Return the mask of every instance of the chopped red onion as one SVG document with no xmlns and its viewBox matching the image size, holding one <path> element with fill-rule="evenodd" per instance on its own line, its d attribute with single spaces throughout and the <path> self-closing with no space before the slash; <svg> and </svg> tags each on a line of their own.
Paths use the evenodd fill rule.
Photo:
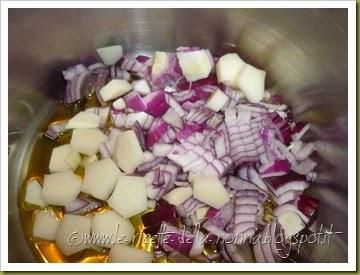
<svg viewBox="0 0 360 275">
<path fill-rule="evenodd" d="M 291 136 L 294 141 L 300 140 L 304 135 L 310 128 L 310 124 L 308 123 L 302 122 L 298 122 L 292 127 L 291 132 Z"/>
<path fill-rule="evenodd" d="M 169 106 L 166 101 L 165 94 L 163 91 L 155 91 L 148 95 L 144 98 L 144 101 L 147 107 L 148 108 L 144 111 L 147 113 L 153 116 L 154 117 L 159 117 L 161 116 L 168 110 Z"/>
<path fill-rule="evenodd" d="M 142 221 L 144 225 L 145 229 L 144 230 L 145 233 L 154 236 L 159 232 L 162 222 L 166 222 L 170 224 L 175 224 L 176 222 L 176 214 L 175 207 L 164 200 L 160 200 L 157 206 L 154 211 L 150 212 L 147 213 L 142 216 Z"/>
<path fill-rule="evenodd" d="M 96 81 L 94 87 L 96 96 L 98 101 L 101 106 L 106 106 L 106 102 L 102 99 L 102 97 L 100 93 L 100 89 L 104 86 L 105 86 L 108 80 L 109 76 L 109 70 L 101 68 L 101 69 L 98 70 Z"/>
<path fill-rule="evenodd" d="M 274 177 L 270 177 L 266 178 L 266 181 L 268 185 L 268 187 L 272 192 L 278 196 L 288 191 L 293 190 L 299 191 L 303 191 L 310 185 L 306 182 L 306 178 L 292 171 L 291 171 L 287 174 L 282 176 Z"/>
<path fill-rule="evenodd" d="M 87 197 L 78 197 L 69 205 L 65 206 L 64 210 L 66 214 L 82 215 L 87 214 L 103 206 L 103 203 L 94 199 Z"/>
<path fill-rule="evenodd" d="M 137 91 L 132 91 L 123 98 L 126 104 L 126 106 L 132 109 L 136 112 L 141 112 L 146 110 L 147 109 L 147 105 L 146 104 L 142 97 L 141 97 Z"/>
<path fill-rule="evenodd" d="M 52 123 L 53 124 L 49 125 L 44 134 L 46 137 L 52 140 L 54 140 L 59 137 L 65 132 L 69 130 L 70 129 L 66 129 L 66 126 L 68 121 L 64 121 L 60 122 Z"/>
<path fill-rule="evenodd" d="M 309 158 L 307 158 L 297 163 L 292 165 L 291 169 L 297 173 L 301 175 L 307 175 L 313 171 L 317 166 L 318 165 L 316 162 Z"/>
<path fill-rule="evenodd" d="M 154 145 L 166 132 L 168 128 L 168 124 L 162 120 L 160 119 L 155 119 L 152 124 L 148 132 L 146 141 L 147 147 L 150 147 Z"/>
<path fill-rule="evenodd" d="M 287 160 L 279 159 L 274 161 L 273 161 L 263 165 L 260 168 L 259 166 L 259 171 L 262 178 L 272 177 L 285 175 L 286 174 L 290 171 L 291 165 Z"/>
<path fill-rule="evenodd" d="M 313 197 L 303 194 L 302 194 L 295 200 L 295 204 L 299 210 L 303 213 L 308 217 L 312 217 L 317 210 L 318 210 L 320 202 L 319 201 L 319 200 Z"/>
</svg>

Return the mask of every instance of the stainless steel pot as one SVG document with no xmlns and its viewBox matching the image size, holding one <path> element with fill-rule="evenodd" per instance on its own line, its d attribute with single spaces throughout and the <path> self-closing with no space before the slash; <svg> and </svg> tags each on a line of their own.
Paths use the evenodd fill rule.
<svg viewBox="0 0 360 275">
<path fill-rule="evenodd" d="M 228 51 L 235 47 L 242 57 L 268 72 L 268 86 L 277 89 L 291 106 L 297 119 L 305 119 L 313 122 L 313 135 L 308 139 L 316 140 L 321 161 L 317 179 L 311 190 L 322 200 L 318 221 L 328 228 L 333 224 L 334 230 L 344 232 L 332 237 L 329 245 L 312 245 L 308 251 L 309 260 L 316 262 L 347 262 L 347 254 L 347 95 L 347 10 L 338 9 L 132 9 L 10 9 L 9 14 L 9 202 L 9 262 L 33 262 L 34 258 L 26 244 L 20 224 L 17 204 L 19 187 L 23 180 L 29 163 L 29 153 L 46 120 L 64 89 L 61 72 L 66 66 L 75 62 L 88 60 L 90 56 L 95 56 L 94 47 L 116 42 L 122 43 L 127 51 L 149 52 L 155 49 L 170 50 L 181 45 L 197 45 L 219 51 Z"/>
</svg>

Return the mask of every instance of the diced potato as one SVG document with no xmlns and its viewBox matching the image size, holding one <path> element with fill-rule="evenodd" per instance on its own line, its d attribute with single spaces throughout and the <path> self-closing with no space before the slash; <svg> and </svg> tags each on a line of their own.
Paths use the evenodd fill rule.
<svg viewBox="0 0 360 275">
<path fill-rule="evenodd" d="M 46 210 L 36 211 L 35 214 L 33 226 L 33 237 L 37 239 L 38 239 L 51 240 L 49 241 L 55 240 L 56 236 L 56 234 L 60 225 L 60 220 L 53 211 L 49 209 L 44 209 Z"/>
<path fill-rule="evenodd" d="M 198 208 L 195 213 L 197 219 L 199 220 L 203 220 L 207 218 L 206 216 L 209 209 L 209 207 L 201 207 L 203 208 Z"/>
<path fill-rule="evenodd" d="M 229 97 L 219 89 L 216 89 L 216 92 L 215 90 L 207 101 L 205 105 L 208 108 L 216 112 L 217 112 L 225 106 L 229 99 Z"/>
<path fill-rule="evenodd" d="M 120 170 L 113 161 L 112 159 L 108 158 L 90 164 L 85 167 L 85 172 L 82 186 L 81 191 L 89 194 L 98 199 L 103 200 L 107 200 L 114 189 L 117 179 L 120 174 Z"/>
<path fill-rule="evenodd" d="M 98 128 L 100 124 L 100 116 L 94 113 L 92 113 L 83 111 L 81 112 L 80 112 L 70 119 L 66 125 L 65 129 L 85 128 Z"/>
<path fill-rule="evenodd" d="M 292 211 L 284 211 L 277 217 L 279 222 L 283 228 L 284 229 L 285 237 L 289 237 L 294 235 L 303 229 L 305 226 L 304 222 L 301 219 L 299 215 Z"/>
<path fill-rule="evenodd" d="M 81 163 L 81 157 L 80 153 L 74 151 L 74 152 L 70 153 L 72 154 L 64 161 L 67 163 L 71 170 L 75 171 L 79 166 Z"/>
<path fill-rule="evenodd" d="M 162 197 L 165 200 L 171 204 L 175 206 L 178 206 L 191 197 L 193 193 L 193 191 L 191 187 L 179 187 L 172 190 L 168 193 Z"/>
<path fill-rule="evenodd" d="M 77 196 L 80 192 L 82 179 L 69 170 L 69 171 L 60 172 L 52 174 L 48 174 L 44 176 L 44 181 L 43 188 L 41 194 L 42 198 L 49 204 L 53 205 L 64 206 L 69 205 Z"/>
<path fill-rule="evenodd" d="M 46 203 L 41 196 L 42 188 L 38 180 L 34 179 L 27 182 L 26 193 L 25 198 L 25 202 L 42 207 L 42 208 L 46 206 L 47 205 Z"/>
<path fill-rule="evenodd" d="M 119 245 L 111 248 L 107 262 L 110 263 L 151 263 L 153 258 L 153 254 L 149 252 L 136 248 L 128 246 Z"/>
<path fill-rule="evenodd" d="M 105 102 L 108 101 L 115 99 L 123 95 L 132 90 L 132 86 L 131 85 L 127 80 L 119 79 L 113 79 L 105 85 L 105 86 L 101 88 L 99 92 L 102 98 Z"/>
<path fill-rule="evenodd" d="M 136 80 L 132 82 L 133 90 L 137 91 L 139 94 L 144 96 L 149 94 L 151 93 L 151 89 L 147 81 L 143 79 L 139 79 L 141 80 Z"/>
<path fill-rule="evenodd" d="M 119 98 L 113 102 L 113 107 L 117 110 L 122 110 L 126 108 L 126 104 L 123 98 Z"/>
<path fill-rule="evenodd" d="M 160 75 L 169 68 L 169 58 L 167 53 L 166 52 L 162 52 L 156 51 L 154 55 L 153 63 L 152 65 L 152 69 L 151 73 L 152 77 L 155 77 Z"/>
<path fill-rule="evenodd" d="M 92 156 L 85 156 L 82 158 L 82 162 L 81 163 L 82 167 L 84 167 L 89 164 L 98 161 L 98 158 L 96 154 Z"/>
<path fill-rule="evenodd" d="M 238 87 L 245 96 L 247 100 L 253 103 L 256 103 L 262 100 L 265 94 L 265 81 L 266 71 L 260 70 L 249 64 L 244 65 L 239 74 L 236 81 Z"/>
<path fill-rule="evenodd" d="M 153 209 L 157 206 L 155 205 L 157 204 L 155 200 L 148 200 L 147 203 L 147 208 L 149 209 Z"/>
<path fill-rule="evenodd" d="M 212 69 L 212 64 L 205 50 L 197 50 L 199 51 L 182 52 L 178 52 L 177 55 L 179 62 L 180 67 L 187 81 L 194 81 L 208 77 Z"/>
<path fill-rule="evenodd" d="M 135 229 L 131 222 L 127 219 L 125 219 L 112 210 L 108 210 L 108 211 L 100 213 L 96 213 L 93 218 L 91 230 L 93 235 L 99 236 L 103 236 L 103 238 L 98 237 L 100 241 L 95 245 L 106 247 L 111 247 L 115 245 L 123 244 L 127 244 L 131 242 L 135 233 Z"/>
<path fill-rule="evenodd" d="M 107 140 L 107 136 L 104 134 L 98 129 L 75 129 L 73 131 L 71 139 L 70 144 L 73 150 L 86 155 L 91 156 L 95 155 L 99 150 L 99 146 L 104 142 Z"/>
<path fill-rule="evenodd" d="M 118 213 L 125 218 L 129 218 L 146 210 L 147 208 L 147 198 L 145 182 L 144 177 L 126 176 L 120 175 L 114 191 L 108 200 L 108 205 L 112 208 Z"/>
<path fill-rule="evenodd" d="M 120 132 L 116 141 L 114 153 L 113 155 L 115 163 L 117 164 L 119 168 L 123 170 L 126 174 L 130 174 L 134 172 L 137 167 L 144 162 L 144 155 L 135 132 L 132 130 L 128 130 L 130 131 Z"/>
<path fill-rule="evenodd" d="M 245 62 L 235 53 L 229 53 L 224 55 L 220 58 L 216 64 L 216 71 L 218 82 L 222 83 L 233 88 L 237 88 L 236 80 L 242 68 L 245 64 Z"/>
<path fill-rule="evenodd" d="M 56 235 L 56 243 L 59 248 L 64 255 L 67 256 L 74 254 L 83 250 L 87 248 L 89 244 L 90 237 L 91 223 L 91 217 L 85 216 L 65 214 L 63 217 Z"/>
<path fill-rule="evenodd" d="M 194 198 L 214 208 L 219 209 L 229 201 L 229 196 L 226 190 L 223 185 L 217 177 L 213 176 L 195 176 L 191 179 L 193 186 L 193 194 Z"/>
<path fill-rule="evenodd" d="M 121 45 L 112 45 L 114 46 L 109 46 L 96 49 L 97 52 L 100 57 L 105 65 L 109 66 L 110 65 L 114 65 L 123 55 L 123 49 Z"/>
<path fill-rule="evenodd" d="M 66 144 L 53 148 L 52 152 L 49 165 L 49 169 L 51 173 L 65 171 L 71 169 L 70 165 L 67 162 L 67 160 L 71 155 L 74 151 L 70 145 L 71 144 Z"/>
</svg>

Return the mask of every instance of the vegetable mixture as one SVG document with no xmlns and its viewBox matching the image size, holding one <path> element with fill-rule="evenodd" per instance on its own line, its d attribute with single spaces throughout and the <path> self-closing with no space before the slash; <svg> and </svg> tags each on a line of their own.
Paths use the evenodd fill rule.
<svg viewBox="0 0 360 275">
<path fill-rule="evenodd" d="M 121 45 L 96 49 L 102 62 L 86 66 L 80 63 L 62 72 L 66 83 L 63 103 L 71 108 L 84 101 L 96 99 L 94 107 L 84 108 L 68 120 L 50 124 L 45 132 L 45 137 L 55 141 L 68 132 L 71 136 L 70 143 L 59 146 L 54 142 L 47 173 L 41 179 L 30 179 L 26 186 L 25 202 L 35 206 L 32 234 L 34 239 L 52 241 L 66 257 L 90 249 L 105 252 L 107 262 L 158 262 L 161 257 L 173 262 L 283 262 L 290 256 L 292 238 L 305 229 L 311 230 L 319 205 L 319 200 L 303 193 L 315 179 L 317 163 L 310 157 L 315 152 L 315 143 L 300 140 L 311 127 L 307 122 L 294 122 L 290 110 L 274 92 L 265 90 L 265 72 L 243 61 L 236 52 L 214 57 L 209 50 L 196 47 L 178 47 L 175 52 L 156 51 L 152 56 L 124 54 Z M 143 225 L 141 230 L 151 242 L 151 251 L 134 246 L 135 230 L 132 218 L 139 216 Z M 62 215 L 57 215 L 55 210 L 60 208 Z M 72 243 L 76 239 L 82 242 Z"/>
</svg>

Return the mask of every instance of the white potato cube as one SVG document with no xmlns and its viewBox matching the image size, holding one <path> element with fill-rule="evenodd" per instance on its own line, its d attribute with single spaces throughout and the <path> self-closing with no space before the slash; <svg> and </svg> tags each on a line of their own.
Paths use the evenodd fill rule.
<svg viewBox="0 0 360 275">
<path fill-rule="evenodd" d="M 132 86 L 131 85 L 127 80 L 119 79 L 113 79 L 105 85 L 105 86 L 101 88 L 99 92 L 102 98 L 105 102 L 108 101 L 115 99 L 123 95 L 132 90 Z"/>
<path fill-rule="evenodd" d="M 285 237 L 287 238 L 292 236 L 304 229 L 305 225 L 299 215 L 292 211 L 284 211 L 277 217 L 278 219 L 279 224 L 280 223 L 284 230 Z"/>
<path fill-rule="evenodd" d="M 136 248 L 128 246 L 126 246 L 119 245 L 111 248 L 107 262 L 110 263 L 151 263 L 153 259 L 153 254 L 149 252 Z"/>
<path fill-rule="evenodd" d="M 218 82 L 223 83 L 228 86 L 235 88 L 237 87 L 236 81 L 241 69 L 245 64 L 245 62 L 235 53 L 229 53 L 224 55 L 220 58 L 216 64 L 216 70 L 217 78 Z"/>
<path fill-rule="evenodd" d="M 193 191 L 191 187 L 179 187 L 172 190 L 168 193 L 162 197 L 165 200 L 171 204 L 175 206 L 178 206 L 191 197 L 193 193 Z"/>
<path fill-rule="evenodd" d="M 71 144 L 66 144 L 53 148 L 51 156 L 49 166 L 49 170 L 51 173 L 65 171 L 71 169 L 71 168 L 67 162 L 68 156 L 69 158 L 74 151 L 70 145 Z"/>
<path fill-rule="evenodd" d="M 228 202 L 230 198 L 226 190 L 221 182 L 217 177 L 213 176 L 195 176 L 191 178 L 193 186 L 193 194 L 194 198 L 214 208 L 219 209 Z"/>
<path fill-rule="evenodd" d="M 98 161 L 98 158 L 96 154 L 92 156 L 85 156 L 82 158 L 82 162 L 81 163 L 82 167 L 84 167 L 89 164 Z"/>
<path fill-rule="evenodd" d="M 154 200 L 148 200 L 147 203 L 147 207 L 148 209 L 152 209 L 156 208 L 157 202 Z"/>
<path fill-rule="evenodd" d="M 147 198 L 145 182 L 144 177 L 126 176 L 120 175 L 114 191 L 108 200 L 108 205 L 112 208 L 118 213 L 125 218 L 129 218 L 146 210 L 147 208 Z"/>
<path fill-rule="evenodd" d="M 56 234 L 60 225 L 60 220 L 53 211 L 49 209 L 44 209 L 46 210 L 36 211 L 35 214 L 33 226 L 33 237 L 37 239 L 50 240 L 50 241 L 55 240 L 56 236 Z"/>
<path fill-rule="evenodd" d="M 91 230 L 92 234 L 97 236 L 100 241 L 95 245 L 106 247 L 111 247 L 115 245 L 123 244 L 127 244 L 131 242 L 134 236 L 135 228 L 129 220 L 122 217 L 113 210 L 109 210 L 102 213 L 96 213 L 93 218 Z"/>
<path fill-rule="evenodd" d="M 208 108 L 216 112 L 217 112 L 224 107 L 227 103 L 229 99 L 229 97 L 219 89 L 216 89 L 207 101 L 205 105 Z"/>
<path fill-rule="evenodd" d="M 132 82 L 133 90 L 138 92 L 139 94 L 144 96 L 149 94 L 151 93 L 151 89 L 147 81 L 143 79 L 139 79 L 141 80 L 136 80 Z"/>
<path fill-rule="evenodd" d="M 43 188 L 41 194 L 42 198 L 49 204 L 53 205 L 64 206 L 69 205 L 77 196 L 80 192 L 82 180 L 80 176 L 76 175 L 71 171 L 60 172 L 52 174 L 48 174 L 44 176 L 44 181 Z"/>
<path fill-rule="evenodd" d="M 113 155 L 115 162 L 121 170 L 123 170 L 126 174 L 130 174 L 134 172 L 137 167 L 144 162 L 144 155 L 135 132 L 132 130 L 128 130 L 130 131 L 120 132 L 116 141 L 115 148 Z"/>
<path fill-rule="evenodd" d="M 208 77 L 212 69 L 212 64 L 208 55 L 205 50 L 197 50 L 199 51 L 182 52 L 178 52 L 177 55 L 179 62 L 180 67 L 187 81 L 194 81 Z"/>
<path fill-rule="evenodd" d="M 94 113 L 87 112 L 81 111 L 83 112 L 80 112 L 70 119 L 66 125 L 65 129 L 85 128 L 98 128 L 100 125 L 100 116 Z"/>
<path fill-rule="evenodd" d="M 249 64 L 246 64 L 241 70 L 237 78 L 236 82 L 238 87 L 245 96 L 247 100 L 253 103 L 256 103 L 262 100 L 265 94 L 265 81 L 266 71 L 260 70 Z"/>
<path fill-rule="evenodd" d="M 73 151 L 70 155 L 66 160 L 65 162 L 67 163 L 71 170 L 75 171 L 79 166 L 80 165 L 82 160 L 81 157 L 80 153 Z"/>
<path fill-rule="evenodd" d="M 114 189 L 115 185 L 120 174 L 120 170 L 113 161 L 112 159 L 108 158 L 98 161 L 97 161 L 85 166 L 85 170 L 83 182 L 81 189 L 81 191 L 89 194 L 98 199 L 103 200 L 107 200 Z"/>
<path fill-rule="evenodd" d="M 34 179 L 27 182 L 27 184 L 25 198 L 25 202 L 42 207 L 42 208 L 46 206 L 47 205 L 46 203 L 41 196 L 42 188 L 38 180 Z"/>
<path fill-rule="evenodd" d="M 122 110 L 126 108 L 126 104 L 123 98 L 119 98 L 113 102 L 113 107 L 117 110 Z"/>
<path fill-rule="evenodd" d="M 160 75 L 165 72 L 168 68 L 170 63 L 168 54 L 165 52 L 156 51 L 154 55 L 153 63 L 152 65 L 152 69 L 151 73 L 152 77 L 156 77 Z"/>
<path fill-rule="evenodd" d="M 100 145 L 107 140 L 107 136 L 104 134 L 98 129 L 75 129 L 73 131 L 71 139 L 70 144 L 73 150 L 86 155 L 91 156 L 95 155 L 99 150 Z"/>
<path fill-rule="evenodd" d="M 97 52 L 100 57 L 105 65 L 109 66 L 110 65 L 114 65 L 117 61 L 121 60 L 120 59 L 123 55 L 123 49 L 121 45 L 112 45 L 114 46 L 109 46 L 96 49 Z"/>
<path fill-rule="evenodd" d="M 197 219 L 199 220 L 203 220 L 207 218 L 207 213 L 210 208 L 208 207 L 200 207 L 202 208 L 198 208 L 195 213 Z"/>
<path fill-rule="evenodd" d="M 90 240 L 91 221 L 91 217 L 85 216 L 65 214 L 63 217 L 56 235 L 56 243 L 59 248 L 64 255 L 67 256 L 74 254 L 88 248 L 89 244 L 86 240 Z"/>
</svg>

